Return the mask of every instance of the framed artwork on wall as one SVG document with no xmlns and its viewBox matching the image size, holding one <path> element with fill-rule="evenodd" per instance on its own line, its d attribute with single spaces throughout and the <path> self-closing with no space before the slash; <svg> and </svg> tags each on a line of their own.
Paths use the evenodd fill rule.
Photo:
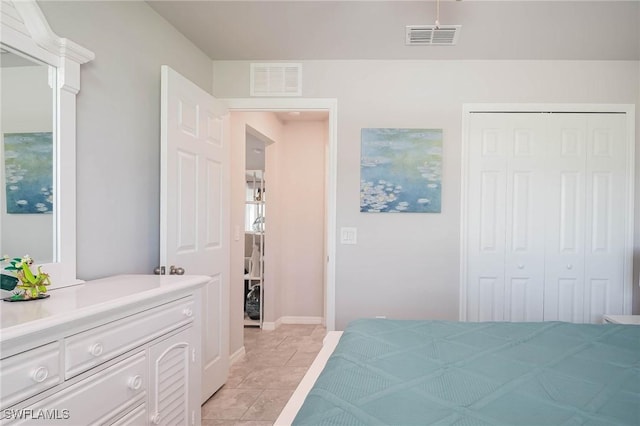
<svg viewBox="0 0 640 426">
<path fill-rule="evenodd" d="M 53 210 L 53 140 L 51 132 L 39 132 L 35 133 L 4 133 L 4 162 L 7 214 L 50 214 Z"/>
<path fill-rule="evenodd" d="M 442 153 L 443 129 L 363 128 L 361 132 L 360 193 L 360 211 L 375 213 L 441 213 Z"/>
</svg>

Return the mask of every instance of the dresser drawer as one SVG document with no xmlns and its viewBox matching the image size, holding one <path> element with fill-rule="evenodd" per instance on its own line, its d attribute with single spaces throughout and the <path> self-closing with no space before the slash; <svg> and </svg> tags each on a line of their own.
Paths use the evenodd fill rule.
<svg viewBox="0 0 640 426">
<path fill-rule="evenodd" d="M 188 297 L 106 324 L 69 337 L 65 339 L 65 378 L 69 379 L 91 368 L 184 325 L 193 321 L 194 309 L 193 297 Z"/>
<path fill-rule="evenodd" d="M 61 355 L 59 342 L 54 342 L 1 360 L 0 379 L 0 402 L 3 409 L 56 385 L 62 381 L 60 370 Z"/>
<path fill-rule="evenodd" d="M 145 351 L 136 354 L 73 385 L 66 388 L 55 394 L 36 403 L 24 410 L 29 415 L 16 423 L 21 425 L 31 424 L 38 425 L 61 424 L 84 425 L 103 424 L 119 413 L 129 410 L 146 398 L 148 379 L 148 366 Z"/>
<path fill-rule="evenodd" d="M 135 426 L 146 425 L 148 422 L 148 413 L 146 408 L 146 404 L 142 404 L 129 412 L 113 423 L 111 426 Z"/>
</svg>

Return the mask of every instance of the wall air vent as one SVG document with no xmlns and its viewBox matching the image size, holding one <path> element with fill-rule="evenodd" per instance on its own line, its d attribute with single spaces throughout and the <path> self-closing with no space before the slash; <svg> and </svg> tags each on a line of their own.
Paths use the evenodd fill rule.
<svg viewBox="0 0 640 426">
<path fill-rule="evenodd" d="M 302 74 L 302 64 L 298 63 L 252 63 L 250 66 L 250 96 L 302 96 L 301 84 Z"/>
<path fill-rule="evenodd" d="M 442 25 L 438 27 L 434 25 L 410 25 L 406 27 L 406 45 L 416 46 L 433 45 L 455 45 L 458 41 L 461 25 Z"/>
</svg>

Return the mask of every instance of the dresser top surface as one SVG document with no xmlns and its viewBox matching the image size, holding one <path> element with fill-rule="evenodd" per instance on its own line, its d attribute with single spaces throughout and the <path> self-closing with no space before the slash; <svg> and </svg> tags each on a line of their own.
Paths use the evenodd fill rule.
<svg viewBox="0 0 640 426">
<path fill-rule="evenodd" d="M 191 289 L 198 287 L 210 280 L 208 276 L 132 275 L 122 275 L 92 281 L 69 287 L 49 291 L 50 298 L 24 302 L 0 302 L 0 342 L 25 333 L 35 332 L 94 314 L 115 310 L 135 305 L 153 298 L 172 294 L 189 293 Z"/>
<path fill-rule="evenodd" d="M 627 324 L 640 325 L 640 315 L 605 315 L 603 319 L 607 322 L 621 324 Z"/>
</svg>

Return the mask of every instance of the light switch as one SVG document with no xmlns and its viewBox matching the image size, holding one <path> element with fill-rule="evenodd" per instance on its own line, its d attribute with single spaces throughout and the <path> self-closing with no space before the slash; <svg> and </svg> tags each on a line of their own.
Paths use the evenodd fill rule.
<svg viewBox="0 0 640 426">
<path fill-rule="evenodd" d="M 341 244 L 357 244 L 357 228 L 349 227 L 342 227 L 341 229 L 340 240 Z"/>
</svg>

